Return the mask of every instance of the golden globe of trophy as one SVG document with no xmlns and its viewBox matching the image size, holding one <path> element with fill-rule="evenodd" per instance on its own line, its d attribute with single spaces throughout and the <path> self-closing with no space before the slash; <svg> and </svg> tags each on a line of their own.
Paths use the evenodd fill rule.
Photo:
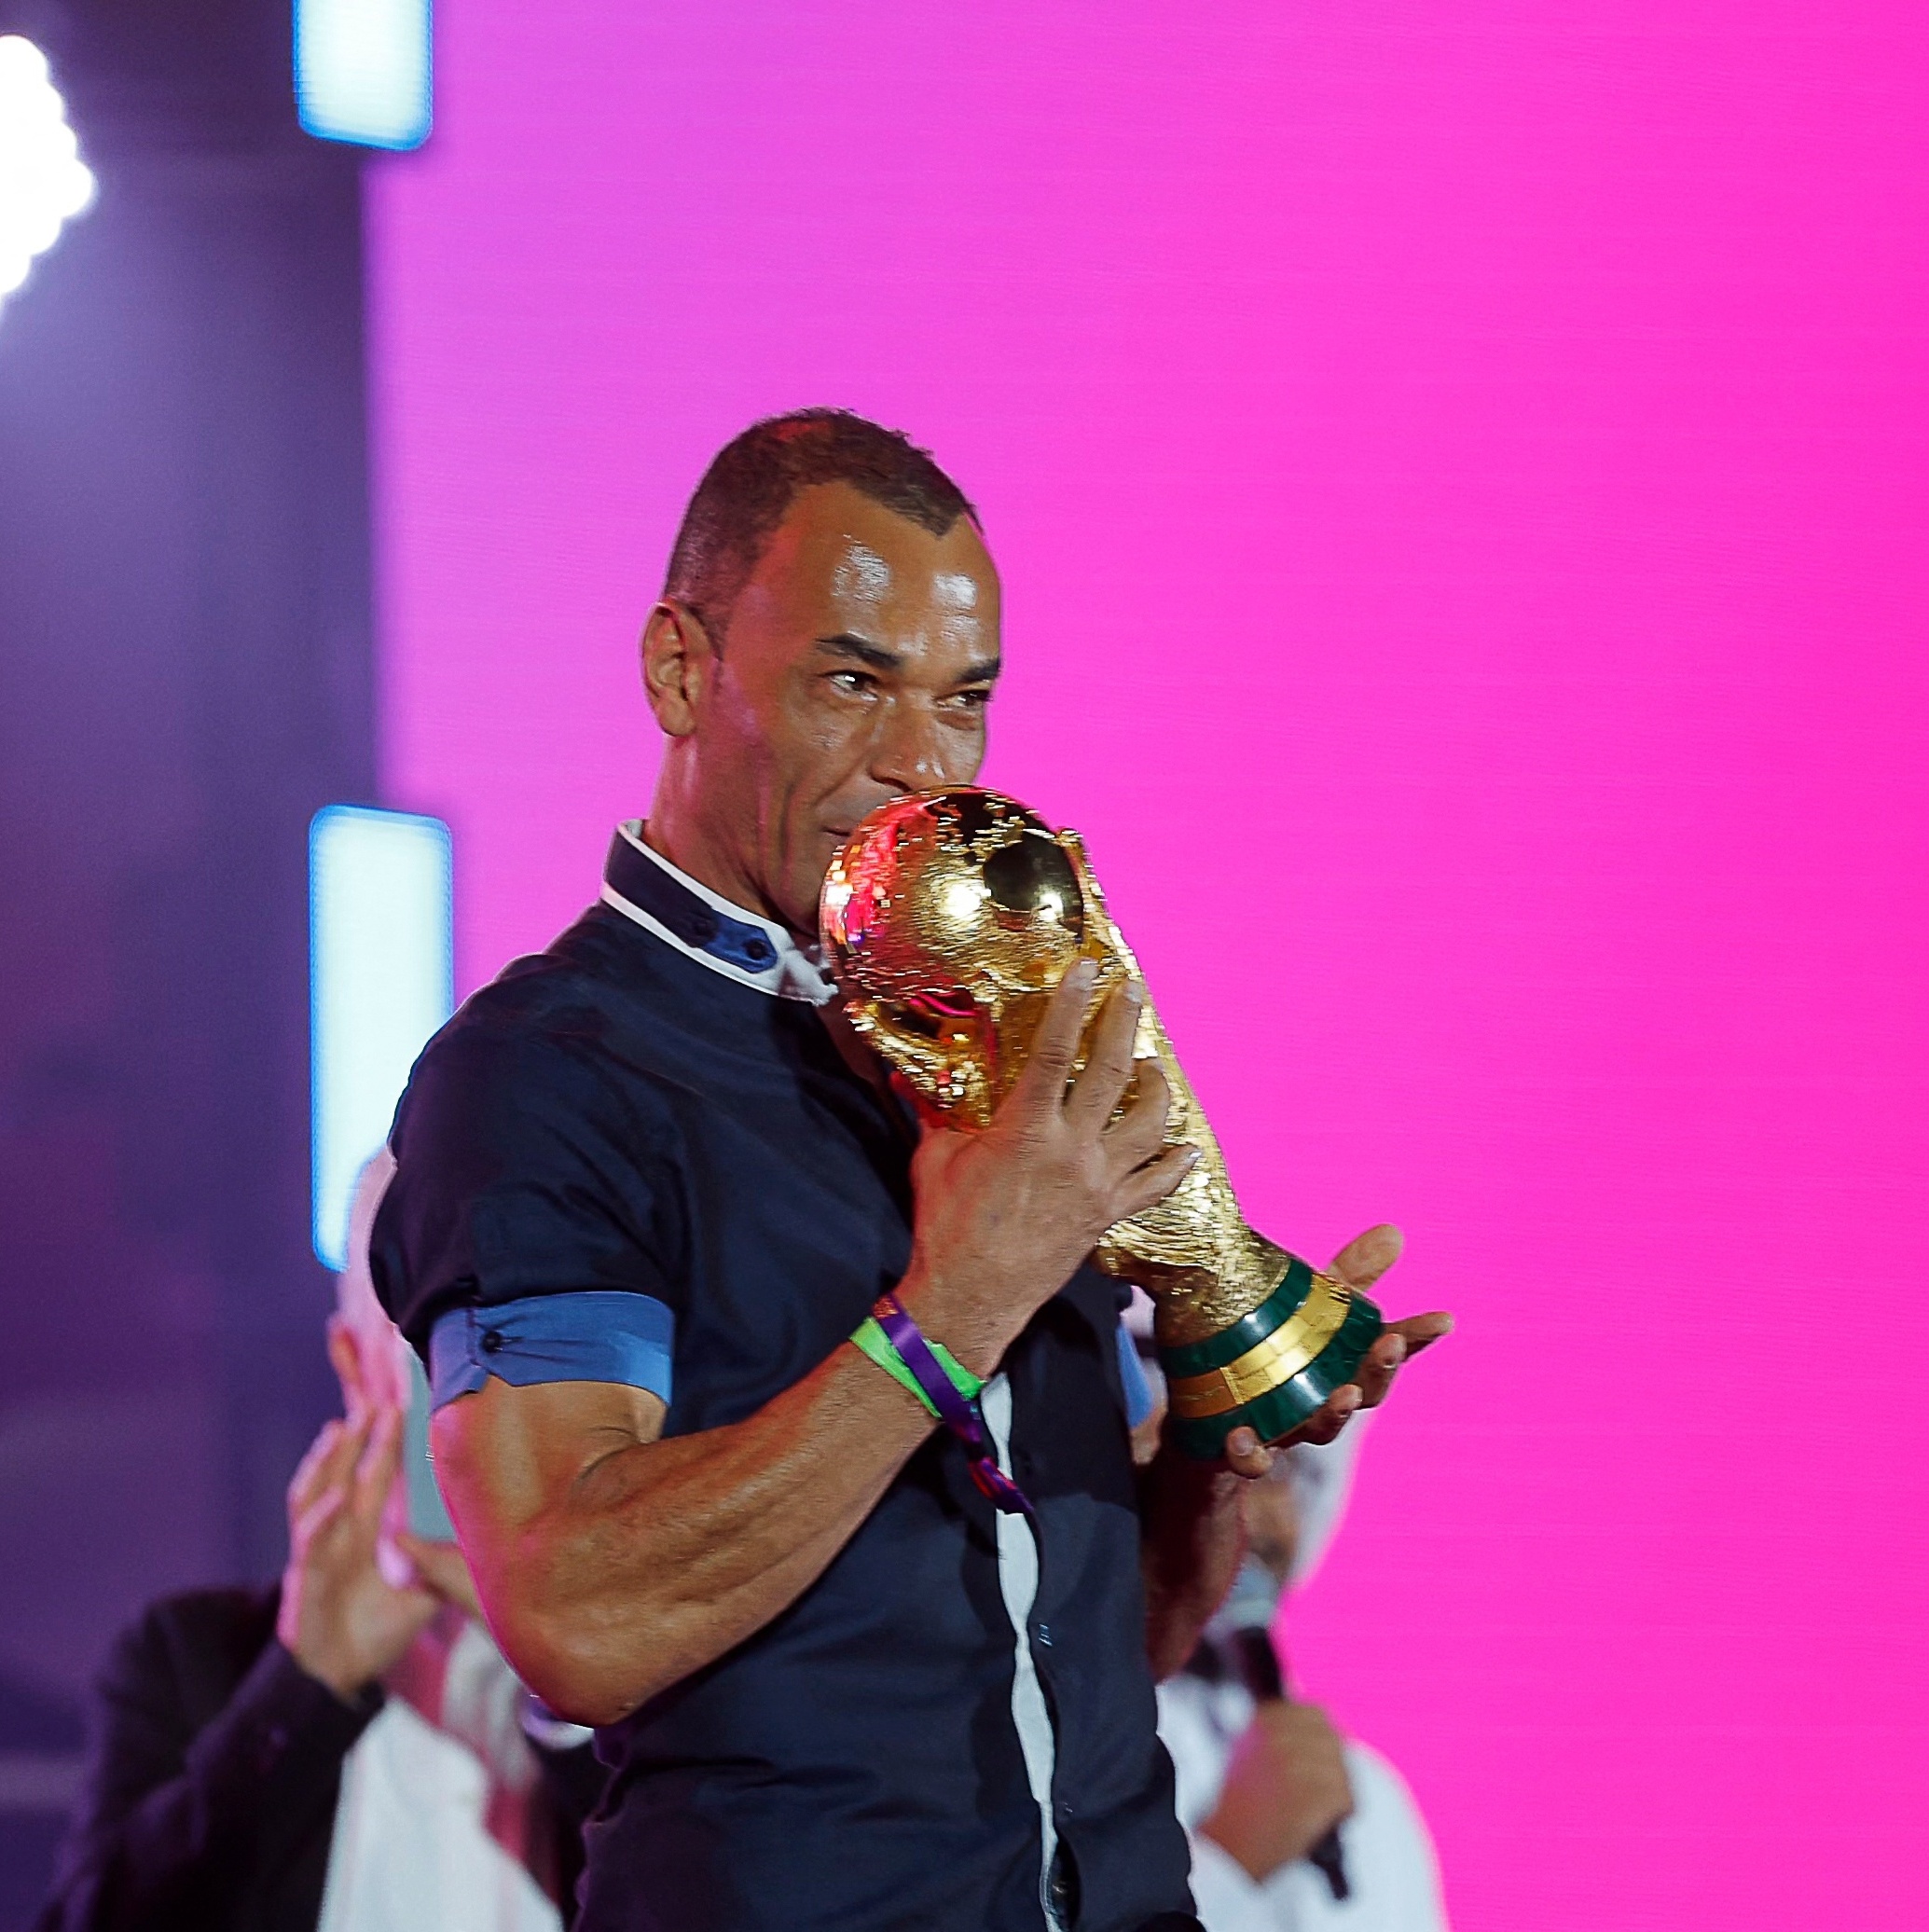
<svg viewBox="0 0 1929 1932">
<path fill-rule="evenodd" d="M 983 1129 L 1017 1076 L 1053 990 L 1081 957 L 1097 962 L 1099 994 L 1139 973 L 1136 959 L 1111 921 L 1076 833 L 1056 832 L 1014 799 L 971 787 L 902 796 L 865 818 L 831 863 L 820 914 L 826 953 L 855 1026 L 926 1101 L 963 1130 Z M 1258 1234 L 1242 1217 L 1219 1147 L 1148 998 L 1134 1040 L 1136 1059 L 1160 1061 L 1172 1092 L 1166 1140 L 1194 1145 L 1202 1155 L 1170 1197 L 1109 1227 L 1094 1252 L 1098 1268 L 1146 1290 L 1156 1306 L 1154 1331 L 1168 1393 L 1171 1431 L 1184 1452 L 1216 1458 L 1233 1428 L 1249 1425 L 1265 1442 L 1288 1435 L 1354 1375 L 1383 1326 L 1373 1303 Z"/>
</svg>

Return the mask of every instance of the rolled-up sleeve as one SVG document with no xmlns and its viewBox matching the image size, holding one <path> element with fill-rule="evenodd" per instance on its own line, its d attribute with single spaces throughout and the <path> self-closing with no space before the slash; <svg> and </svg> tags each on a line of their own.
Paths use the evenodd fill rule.
<svg viewBox="0 0 1929 1932">
<path fill-rule="evenodd" d="M 449 1309 L 437 1318 L 431 1333 L 429 1362 L 433 1403 L 437 1409 L 459 1396 L 478 1391 L 491 1375 L 517 1387 L 569 1381 L 612 1382 L 650 1391 L 668 1404 L 671 1398 L 675 1318 L 665 1304 L 641 1293 L 579 1291 L 489 1305 Z"/>
<path fill-rule="evenodd" d="M 662 1152 L 663 1129 L 562 1030 L 459 1014 L 418 1060 L 390 1138 L 396 1166 L 375 1220 L 370 1244 L 370 1271 L 382 1304 L 428 1365 L 436 1405 L 480 1387 L 491 1375 L 515 1385 L 566 1380 L 616 1381 L 648 1389 L 668 1401 L 686 1234 L 674 1166 Z"/>
</svg>

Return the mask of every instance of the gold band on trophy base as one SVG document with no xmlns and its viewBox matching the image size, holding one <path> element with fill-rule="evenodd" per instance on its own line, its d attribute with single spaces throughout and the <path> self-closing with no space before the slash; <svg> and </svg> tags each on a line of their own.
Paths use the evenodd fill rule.
<svg viewBox="0 0 1929 1932">
<path fill-rule="evenodd" d="M 1173 1438 L 1186 1453 L 1204 1458 L 1218 1456 L 1233 1428 L 1250 1426 L 1263 1442 L 1289 1433 L 1312 1415 L 1336 1389 L 1351 1380 L 1383 1327 L 1378 1308 L 1367 1298 L 1292 1256 L 1286 1276 L 1267 1304 L 1206 1342 L 1160 1351 Z"/>
<path fill-rule="evenodd" d="M 1143 975 L 1109 916 L 1076 834 L 1053 830 L 1017 801 L 971 787 L 898 798 L 867 817 L 834 859 L 820 905 L 823 943 L 853 1023 L 920 1095 L 967 1130 L 985 1127 L 1019 1074 L 1050 995 L 1079 958 L 1098 962 L 1098 990 Z M 1165 1140 L 1193 1145 L 1202 1156 L 1167 1199 L 1107 1229 L 1092 1257 L 1099 1269 L 1144 1289 L 1155 1304 L 1154 1332 L 1168 1382 L 1172 1436 L 1189 1454 L 1217 1458 L 1232 1428 L 1249 1425 L 1268 1442 L 1291 1432 L 1353 1375 L 1382 1326 L 1374 1304 L 1260 1235 L 1242 1217 L 1216 1140 L 1149 999 L 1141 1007 L 1134 1057 L 1161 1066 L 1171 1095 Z"/>
</svg>

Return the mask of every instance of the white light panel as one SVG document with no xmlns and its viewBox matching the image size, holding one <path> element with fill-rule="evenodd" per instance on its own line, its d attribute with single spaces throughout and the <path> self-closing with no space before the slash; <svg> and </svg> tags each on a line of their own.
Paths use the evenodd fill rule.
<svg viewBox="0 0 1929 1932">
<path fill-rule="evenodd" d="M 66 221 L 85 211 L 95 196 L 95 178 L 80 159 L 76 135 L 66 120 L 64 103 L 52 82 L 48 62 L 38 48 L 20 35 L 0 35 L 0 303 L 24 283 L 35 257 L 53 246 Z"/>
<path fill-rule="evenodd" d="M 434 818 L 337 805 L 316 814 L 310 836 L 312 1173 L 312 1241 L 317 1257 L 338 1272 L 345 1266 L 351 1204 L 358 1172 L 385 1140 L 414 1057 L 453 1010 L 451 843 L 448 827 Z"/>
<path fill-rule="evenodd" d="M 427 139 L 432 120 L 431 0 L 296 0 L 295 34 L 296 90 L 301 126 L 320 138 L 392 149 L 412 149 Z"/>
</svg>

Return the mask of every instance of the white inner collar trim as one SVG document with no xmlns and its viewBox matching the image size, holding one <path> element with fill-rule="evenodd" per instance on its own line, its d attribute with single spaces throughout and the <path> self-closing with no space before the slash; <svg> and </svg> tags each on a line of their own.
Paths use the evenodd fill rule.
<svg viewBox="0 0 1929 1932">
<path fill-rule="evenodd" d="M 762 932 L 773 945 L 772 965 L 755 972 L 705 950 L 694 948 L 605 881 L 599 895 L 603 903 L 644 928 L 687 958 L 732 980 L 773 996 L 822 1006 L 837 996 L 834 983 L 823 969 L 819 948 L 801 949 L 787 929 L 733 903 L 684 873 L 644 841 L 641 820 L 622 821 L 617 829 L 624 841 L 719 915 Z"/>
</svg>

